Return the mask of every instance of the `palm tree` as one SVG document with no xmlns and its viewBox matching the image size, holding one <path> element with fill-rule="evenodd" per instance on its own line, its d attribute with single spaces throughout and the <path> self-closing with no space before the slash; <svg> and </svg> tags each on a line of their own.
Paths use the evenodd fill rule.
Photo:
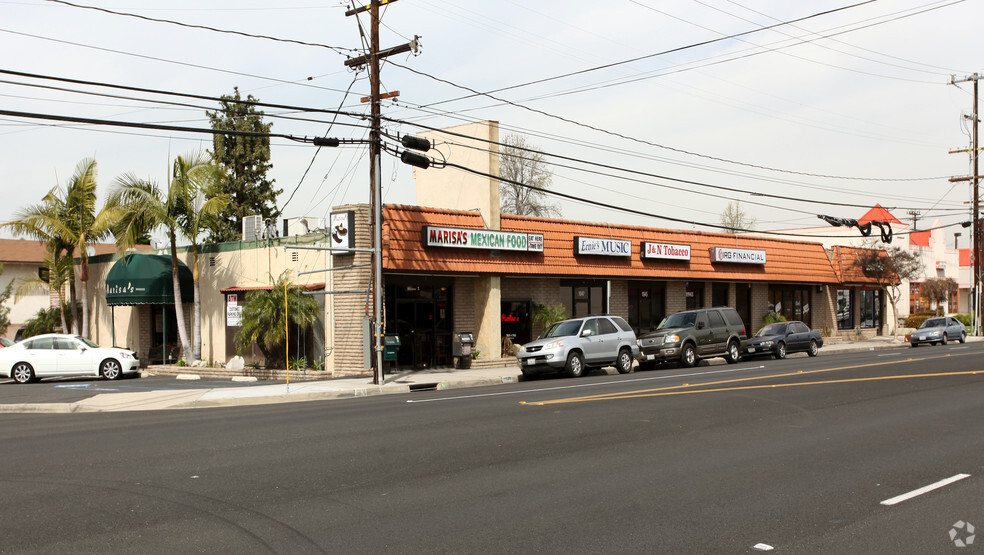
<svg viewBox="0 0 984 555">
<path fill-rule="evenodd" d="M 203 153 L 186 158 L 180 156 L 175 160 L 172 181 L 177 186 L 184 196 L 182 203 L 184 209 L 178 216 L 177 221 L 181 232 L 190 243 L 192 255 L 193 298 L 192 348 L 194 360 L 201 359 L 201 325 L 200 276 L 198 261 L 198 237 L 206 230 L 205 225 L 207 218 L 221 213 L 231 201 L 230 195 L 219 193 L 225 178 L 225 173 L 209 156 Z"/>
<path fill-rule="evenodd" d="M 199 277 L 197 259 L 197 239 L 202 230 L 202 220 L 208 215 L 218 213 L 229 201 L 228 195 L 214 194 L 223 176 L 206 155 L 196 155 L 189 157 L 179 157 L 174 161 L 172 177 L 166 191 L 161 190 L 154 182 L 140 179 L 132 174 L 125 174 L 117 179 L 108 202 L 121 210 L 115 232 L 118 246 L 122 250 L 132 247 L 138 237 L 145 236 L 149 230 L 164 226 L 170 245 L 175 306 L 179 338 L 182 344 L 183 358 L 187 361 L 198 360 L 201 347 Z M 194 288 L 194 302 L 193 323 L 194 345 L 188 341 L 188 334 L 185 326 L 178 274 L 177 239 L 179 232 L 192 243 Z"/>
<path fill-rule="evenodd" d="M 87 247 L 96 242 L 108 238 L 119 214 L 118 208 L 108 203 L 96 212 L 96 187 L 97 168 L 95 159 L 85 159 L 78 164 L 66 188 L 63 217 L 55 228 L 56 232 L 69 247 L 71 253 L 78 252 L 80 263 L 78 278 L 81 285 L 81 304 L 82 308 L 81 335 L 85 337 L 89 336 L 88 282 L 89 278 L 88 257 Z M 73 305 L 73 322 L 75 314 Z"/>
<path fill-rule="evenodd" d="M 192 353 L 185 325 L 178 274 L 179 265 L 176 250 L 177 246 L 178 216 L 182 209 L 180 193 L 172 182 L 166 191 L 162 191 L 155 182 L 138 178 L 130 172 L 117 178 L 111 191 L 108 202 L 120 208 L 122 212 L 115 229 L 116 240 L 119 250 L 124 251 L 136 244 L 137 238 L 146 234 L 147 230 L 164 227 L 169 240 L 170 247 L 175 311 L 179 338 L 182 346 L 183 359 L 187 361 L 193 360 Z"/>
<path fill-rule="evenodd" d="M 49 270 L 61 266 L 63 257 L 71 260 L 77 251 L 80 259 L 79 278 L 82 288 L 81 297 L 82 317 L 78 315 L 74 265 L 69 267 L 68 276 L 72 329 L 73 333 L 79 333 L 79 324 L 81 320 L 81 334 L 88 337 L 89 329 L 87 284 L 89 276 L 87 247 L 95 242 L 106 238 L 117 215 L 117 209 L 106 204 L 96 213 L 96 187 L 97 165 L 95 159 L 83 159 L 78 164 L 64 191 L 58 186 L 51 189 L 39 204 L 15 211 L 14 220 L 1 225 L 16 235 L 33 237 L 47 244 L 51 259 Z"/>
<path fill-rule="evenodd" d="M 276 367 L 284 361 L 287 336 L 285 316 L 296 326 L 307 327 L 316 321 L 320 313 L 317 301 L 308 295 L 302 295 L 289 279 L 287 271 L 278 278 L 271 291 L 260 290 L 248 292 L 242 313 L 242 327 L 234 338 L 237 348 L 241 353 L 254 342 L 264 355 L 266 367 Z M 287 314 L 285 315 L 285 304 L 287 304 Z"/>
</svg>

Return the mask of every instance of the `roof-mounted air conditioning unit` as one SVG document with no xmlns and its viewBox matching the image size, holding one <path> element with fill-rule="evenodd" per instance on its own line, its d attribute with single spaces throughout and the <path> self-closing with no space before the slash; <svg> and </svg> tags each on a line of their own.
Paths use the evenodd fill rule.
<svg viewBox="0 0 984 555">
<path fill-rule="evenodd" d="M 242 241 L 255 241 L 260 239 L 263 231 L 263 220 L 261 215 L 251 215 L 243 217 L 242 228 Z"/>
</svg>

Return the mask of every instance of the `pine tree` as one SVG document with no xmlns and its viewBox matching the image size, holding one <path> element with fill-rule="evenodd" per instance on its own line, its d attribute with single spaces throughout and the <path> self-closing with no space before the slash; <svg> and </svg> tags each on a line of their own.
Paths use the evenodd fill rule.
<svg viewBox="0 0 984 555">
<path fill-rule="evenodd" d="M 269 137 L 214 134 L 212 157 L 228 175 L 219 192 L 229 194 L 231 201 L 228 206 L 217 215 L 205 222 L 209 232 L 206 243 L 241 240 L 243 216 L 261 215 L 264 220 L 277 217 L 276 199 L 283 189 L 275 189 L 273 180 L 266 179 L 267 172 L 271 169 Z M 253 104 L 258 100 L 249 94 L 244 102 L 237 87 L 232 95 L 223 95 L 220 110 L 214 112 L 206 111 L 213 129 L 243 131 L 258 133 L 269 133 L 273 123 L 263 123 L 264 113 Z"/>
</svg>

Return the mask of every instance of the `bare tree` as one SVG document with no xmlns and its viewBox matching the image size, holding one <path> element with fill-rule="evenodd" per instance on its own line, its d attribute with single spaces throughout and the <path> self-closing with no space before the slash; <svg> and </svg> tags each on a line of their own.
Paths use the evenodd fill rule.
<svg viewBox="0 0 984 555">
<path fill-rule="evenodd" d="M 921 295 L 926 297 L 930 302 L 936 304 L 938 314 L 943 305 L 949 298 L 958 291 L 959 286 L 954 279 L 947 277 L 941 278 L 934 278 L 928 279 L 920 285 L 920 291 Z"/>
<path fill-rule="evenodd" d="M 757 219 L 748 215 L 740 205 L 739 201 L 729 202 L 722 214 L 719 221 L 727 233 L 735 233 L 753 230 L 757 223 Z"/>
<path fill-rule="evenodd" d="M 541 189 L 549 189 L 552 184 L 552 173 L 547 166 L 543 155 L 532 151 L 536 148 L 520 135 L 509 135 L 503 141 L 500 151 L 499 176 L 503 179 L 500 183 L 500 209 L 501 213 L 545 217 L 559 217 L 561 213 L 559 206 L 550 202 L 544 192 L 528 187 L 532 186 Z"/>
<path fill-rule="evenodd" d="M 855 263 L 865 276 L 875 279 L 879 285 L 884 288 L 892 306 L 893 315 L 897 315 L 897 304 L 901 297 L 903 281 L 915 279 L 923 273 L 923 266 L 921 257 L 916 253 L 905 250 L 899 247 L 892 247 L 887 249 L 875 248 L 872 243 L 863 249 L 859 249 Z M 892 334 L 897 336 L 897 322 L 894 322 Z"/>
</svg>

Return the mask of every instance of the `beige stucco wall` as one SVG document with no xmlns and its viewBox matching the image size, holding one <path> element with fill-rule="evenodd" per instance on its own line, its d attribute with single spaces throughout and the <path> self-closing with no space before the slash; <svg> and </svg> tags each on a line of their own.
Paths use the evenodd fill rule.
<svg viewBox="0 0 984 555">
<path fill-rule="evenodd" d="M 230 242 L 203 248 L 198 258 L 200 273 L 202 360 L 225 363 L 237 353 L 226 348 L 226 297 L 220 290 L 231 287 L 256 287 L 269 286 L 285 271 L 289 271 L 291 282 L 305 284 L 326 282 L 327 289 L 332 287 L 332 272 L 322 272 L 304 275 L 298 275 L 305 271 L 323 270 L 331 266 L 331 257 L 328 251 L 291 249 L 287 246 L 311 246 L 328 243 L 324 234 L 311 234 L 258 242 Z M 120 256 L 97 257 L 90 267 L 91 276 L 88 291 L 90 314 L 90 337 L 99 344 L 127 346 L 135 350 L 143 356 L 149 349 L 148 338 L 140 333 L 140 329 L 149 327 L 149 312 L 129 307 L 109 307 L 105 300 L 105 281 L 109 271 Z M 325 325 L 324 368 L 329 371 L 334 368 L 332 325 Z M 330 324 L 334 319 L 332 303 L 324 303 L 323 322 Z M 186 249 L 179 248 L 178 259 L 192 268 L 192 254 Z M 190 323 L 193 305 L 189 303 L 183 306 L 186 320 Z M 262 362 L 261 358 L 244 353 L 248 363 L 253 361 Z M 140 254 L 169 254 L 166 250 L 145 251 Z M 192 329 L 188 326 L 188 341 L 192 340 Z"/>
<path fill-rule="evenodd" d="M 17 289 L 26 281 L 35 280 L 38 276 L 38 269 L 42 266 L 36 263 L 29 263 L 23 264 L 7 262 L 3 264 L 3 270 L 0 276 L 0 291 L 12 282 L 12 296 L 5 304 L 11 308 L 9 316 L 11 326 L 7 331 L 7 337 L 12 338 L 17 328 L 21 327 L 27 320 L 31 318 L 40 310 L 51 306 L 51 301 L 48 290 L 40 287 L 26 288 L 21 295 L 17 295 Z"/>
<path fill-rule="evenodd" d="M 480 211 L 488 229 L 499 229 L 499 184 L 496 179 L 478 175 L 455 168 L 448 167 L 443 169 L 431 168 L 427 169 L 413 168 L 416 185 L 416 204 L 420 206 Z M 431 155 L 435 149 L 444 159 L 485 174 L 498 175 L 499 168 L 498 143 L 499 137 L 498 122 L 486 121 L 451 127 L 443 131 L 425 131 L 419 135 L 430 139 L 434 145 Z"/>
</svg>

